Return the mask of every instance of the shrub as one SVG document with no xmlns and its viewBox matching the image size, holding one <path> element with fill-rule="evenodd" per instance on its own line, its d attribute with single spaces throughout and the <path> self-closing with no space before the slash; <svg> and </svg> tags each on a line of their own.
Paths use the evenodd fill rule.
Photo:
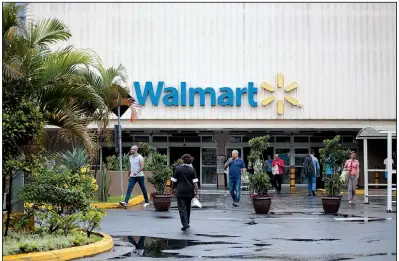
<svg viewBox="0 0 399 261">
<path fill-rule="evenodd" d="M 61 163 L 73 172 L 78 172 L 81 168 L 86 167 L 88 167 L 90 164 L 89 158 L 84 148 L 75 148 L 71 151 L 68 151 L 59 155 L 61 159 Z"/>
<path fill-rule="evenodd" d="M 250 153 L 248 157 L 252 163 L 254 167 L 254 174 L 249 175 L 249 185 L 252 190 L 256 193 L 254 197 L 263 196 L 267 195 L 270 184 L 270 179 L 266 173 L 264 173 L 264 167 L 263 152 L 266 151 L 269 146 L 269 136 L 267 135 L 265 136 L 252 138 L 248 142 L 251 148 Z"/>
<path fill-rule="evenodd" d="M 326 196 L 331 197 L 336 197 L 341 196 L 341 192 L 344 186 L 344 182 L 340 181 L 340 174 L 338 170 L 350 156 L 350 149 L 344 149 L 340 143 L 340 136 L 338 135 L 331 139 L 323 140 L 324 148 L 319 149 L 320 155 L 320 160 L 323 165 L 330 164 L 333 169 L 333 176 L 325 178 Z"/>
<path fill-rule="evenodd" d="M 85 230 L 87 234 L 87 237 L 90 237 L 92 232 L 96 229 L 99 228 L 101 220 L 105 215 L 105 211 L 101 209 L 91 208 L 89 210 L 82 214 L 82 216 L 81 220 L 83 223 L 83 227 Z"/>
<path fill-rule="evenodd" d="M 71 214 L 88 208 L 90 204 L 89 199 L 93 197 L 94 193 L 98 188 L 95 179 L 89 175 L 74 173 L 68 170 L 52 168 L 47 168 L 40 171 L 33 181 L 25 185 L 25 187 L 20 191 L 21 199 L 28 203 L 31 203 L 33 209 L 38 209 L 44 206 L 51 206 L 54 211 L 60 215 L 63 214 Z"/>
<path fill-rule="evenodd" d="M 120 171 L 119 156 L 113 155 L 112 156 L 108 156 L 106 159 L 106 166 L 107 170 L 114 171 Z M 122 163 L 122 167 L 123 171 L 127 171 L 129 169 L 130 165 L 129 158 L 129 154 L 124 154 L 123 156 Z"/>
<path fill-rule="evenodd" d="M 258 173 L 250 175 L 249 176 L 249 185 L 250 189 L 256 192 L 256 197 L 264 196 L 267 195 L 270 182 L 270 179 L 267 173 L 261 172 L 263 173 Z"/>
<path fill-rule="evenodd" d="M 163 155 L 157 152 L 151 154 L 148 158 L 146 165 L 146 170 L 153 172 L 151 177 L 147 177 L 148 182 L 150 182 L 154 187 L 156 191 L 156 194 L 163 194 L 166 182 L 166 181 L 172 177 L 172 171 L 171 167 L 167 166 L 167 159 L 166 155 Z"/>
<path fill-rule="evenodd" d="M 326 196 L 331 197 L 341 197 L 341 191 L 343 190 L 344 184 L 341 179 L 339 174 L 337 173 L 335 173 L 329 177 L 328 176 L 325 180 Z"/>
<path fill-rule="evenodd" d="M 74 231 L 66 236 L 62 234 L 41 235 L 10 232 L 8 237 L 4 237 L 3 242 L 3 254 L 4 256 L 23 253 L 55 250 L 69 247 L 85 245 L 99 241 L 102 237 L 95 235 L 93 235 L 88 239 L 83 231 Z"/>
</svg>

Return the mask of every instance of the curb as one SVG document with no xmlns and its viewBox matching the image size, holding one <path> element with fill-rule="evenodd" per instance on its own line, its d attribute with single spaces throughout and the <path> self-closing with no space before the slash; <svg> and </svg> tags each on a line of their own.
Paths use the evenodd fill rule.
<svg viewBox="0 0 399 261">
<path fill-rule="evenodd" d="M 356 195 L 364 195 L 364 189 L 357 189 L 356 191 Z M 324 194 L 325 190 L 326 189 L 317 189 L 316 192 L 323 192 Z M 345 191 L 340 194 L 349 194 L 347 193 L 349 192 Z"/>
<path fill-rule="evenodd" d="M 109 209 L 122 208 L 118 202 L 116 203 L 95 203 L 89 204 L 93 207 L 96 208 L 105 209 Z M 141 204 L 144 200 L 144 199 L 143 195 L 138 195 L 129 200 L 127 207 L 135 206 L 136 205 Z"/>
<path fill-rule="evenodd" d="M 88 245 L 56 250 L 43 252 L 36 252 L 32 253 L 3 256 L 3 261 L 28 261 L 59 260 L 59 261 L 75 259 L 94 255 L 111 250 L 113 248 L 114 244 L 111 236 L 101 233 L 96 233 L 104 237 L 101 241 Z"/>
</svg>

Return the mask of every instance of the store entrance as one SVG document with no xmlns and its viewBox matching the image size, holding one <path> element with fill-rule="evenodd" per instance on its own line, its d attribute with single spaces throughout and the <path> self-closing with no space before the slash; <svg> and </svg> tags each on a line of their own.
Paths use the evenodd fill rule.
<svg viewBox="0 0 399 261">
<path fill-rule="evenodd" d="M 199 180 L 198 184 L 200 187 L 201 182 L 200 177 L 201 179 L 200 170 L 200 162 L 201 158 L 200 151 L 201 153 L 200 147 L 170 147 L 170 151 L 169 158 L 171 166 L 175 161 L 179 159 L 185 154 L 190 154 L 194 159 L 193 163 L 192 163 L 197 175 L 197 177 Z"/>
</svg>

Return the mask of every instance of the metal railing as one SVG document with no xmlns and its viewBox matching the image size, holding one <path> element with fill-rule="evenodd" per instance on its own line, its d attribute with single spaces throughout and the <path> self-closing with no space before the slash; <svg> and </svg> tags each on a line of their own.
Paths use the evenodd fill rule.
<svg viewBox="0 0 399 261">
<path fill-rule="evenodd" d="M 392 203 L 396 203 L 396 201 L 392 200 L 393 195 L 392 191 L 397 191 L 397 187 L 396 189 L 397 184 L 392 184 L 392 182 L 391 181 L 391 186 L 388 185 L 388 183 L 368 183 L 368 179 L 369 178 L 365 179 L 364 190 L 364 203 L 368 205 L 369 201 L 368 198 L 373 197 L 387 197 L 387 211 L 391 212 L 392 210 Z M 375 186 L 373 187 L 379 186 L 383 187 L 387 186 L 387 194 L 384 194 L 370 195 L 368 191 L 370 186 Z M 384 173 L 388 171 L 385 169 L 367 169 L 367 173 L 369 172 L 373 172 Z M 392 170 L 392 175 L 397 174 L 397 170 Z"/>
</svg>

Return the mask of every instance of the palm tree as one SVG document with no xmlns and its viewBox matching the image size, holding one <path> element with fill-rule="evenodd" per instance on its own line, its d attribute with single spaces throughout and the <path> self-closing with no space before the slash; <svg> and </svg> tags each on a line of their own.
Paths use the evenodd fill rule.
<svg viewBox="0 0 399 261">
<path fill-rule="evenodd" d="M 101 156 L 101 147 L 100 142 L 106 140 L 110 137 L 110 133 L 106 130 L 109 124 L 110 115 L 114 112 L 112 111 L 120 105 L 130 106 L 133 121 L 138 117 L 139 111 L 136 104 L 133 99 L 128 99 L 129 95 L 129 90 L 125 87 L 127 82 L 127 74 L 124 66 L 120 65 L 116 68 L 113 67 L 105 68 L 99 59 L 97 65 L 94 69 L 88 66 L 84 68 L 81 72 L 85 79 L 88 85 L 92 87 L 96 93 L 103 100 L 103 107 L 98 107 L 90 102 L 89 100 L 80 102 L 86 106 L 86 111 L 88 112 L 87 119 L 87 124 L 91 122 L 96 122 L 98 126 L 96 133 L 97 146 L 98 150 L 97 159 L 97 165 L 101 164 L 100 154 Z M 95 171 L 95 176 L 97 176 L 97 167 Z"/>
<path fill-rule="evenodd" d="M 33 100 L 44 114 L 49 125 L 54 125 L 67 130 L 83 140 L 84 144 L 89 148 L 93 147 L 91 136 L 87 131 L 85 118 L 86 108 L 78 101 L 85 100 L 99 108 L 104 107 L 103 100 L 96 92 L 91 85 L 87 84 L 81 70 L 82 66 L 95 66 L 97 61 L 92 53 L 86 50 L 79 50 L 69 46 L 53 51 L 49 48 L 54 44 L 60 44 L 70 38 L 71 34 L 67 27 L 60 21 L 54 18 L 42 20 L 35 24 L 30 22 L 26 27 L 21 25 L 18 15 L 25 7 L 17 6 L 13 3 L 3 4 L 3 82 L 12 81 L 23 78 L 32 84 L 33 88 L 29 91 L 29 99 Z"/>
</svg>

